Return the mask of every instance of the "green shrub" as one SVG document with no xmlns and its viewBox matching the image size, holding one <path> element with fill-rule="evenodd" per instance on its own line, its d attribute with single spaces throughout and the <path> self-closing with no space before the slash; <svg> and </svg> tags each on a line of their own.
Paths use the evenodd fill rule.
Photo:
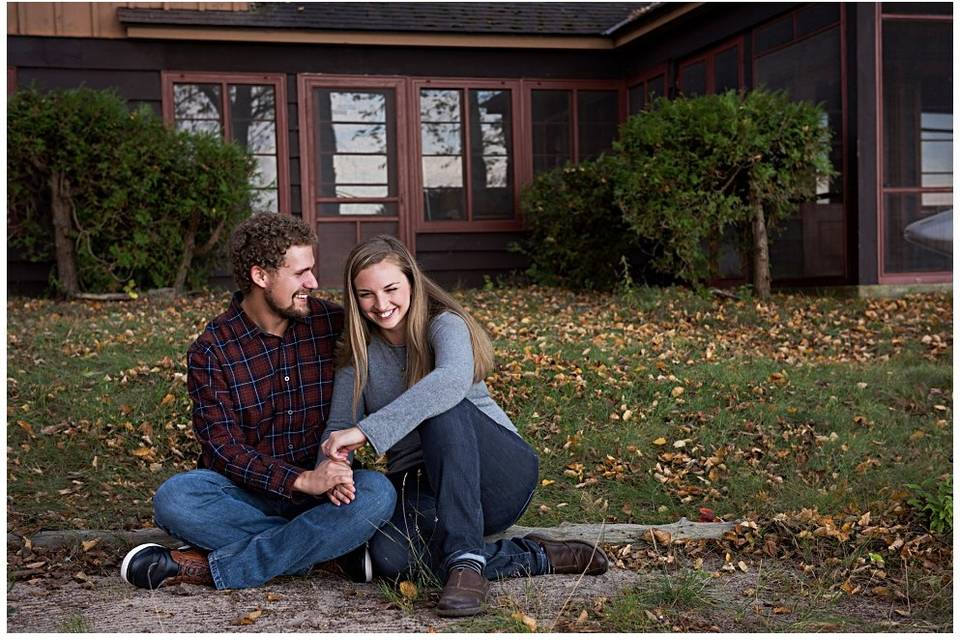
<svg viewBox="0 0 960 640">
<path fill-rule="evenodd" d="M 952 492 L 952 479 L 948 477 L 934 484 L 928 484 L 922 485 L 910 484 L 906 486 L 913 491 L 913 495 L 908 499 L 908 504 L 925 519 L 925 523 L 931 532 L 942 534 L 948 534 L 952 532 L 953 509 Z"/>
<path fill-rule="evenodd" d="M 81 89 L 42 93 L 31 88 L 13 93 L 8 104 L 8 218 L 11 243 L 32 261 L 56 259 L 57 285 L 67 293 L 128 289 L 130 280 L 138 287 L 182 286 L 202 281 L 206 274 L 198 256 L 212 251 L 235 222 L 249 214 L 250 188 L 247 183 L 254 164 L 243 149 L 210 136 L 198 136 L 170 130 L 147 108 L 132 112 L 116 92 Z"/>
<path fill-rule="evenodd" d="M 617 159 L 616 198 L 631 229 L 664 249 L 655 255 L 653 267 L 697 284 L 712 275 L 706 249 L 730 224 L 753 239 L 755 289 L 762 298 L 769 294 L 768 228 L 796 212 L 799 203 L 815 198 L 818 180 L 832 174 L 829 161 L 830 132 L 821 108 L 808 103 L 791 101 L 785 94 L 757 90 L 742 95 L 731 91 L 724 94 L 656 101 L 654 108 L 631 117 L 622 128 L 615 150 Z"/>
<path fill-rule="evenodd" d="M 519 248 L 532 261 L 527 274 L 538 283 L 581 288 L 609 289 L 616 285 L 622 276 L 624 257 L 630 260 L 637 252 L 637 236 L 626 224 L 614 200 L 612 160 L 602 156 L 597 160 L 555 169 L 538 176 L 522 195 L 523 216 L 529 233 Z"/>
</svg>

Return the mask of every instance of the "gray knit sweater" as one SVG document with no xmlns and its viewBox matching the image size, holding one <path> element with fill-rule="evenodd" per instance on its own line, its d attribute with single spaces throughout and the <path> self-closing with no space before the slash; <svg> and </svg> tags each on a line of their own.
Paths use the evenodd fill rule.
<svg viewBox="0 0 960 640">
<path fill-rule="evenodd" d="M 358 426 L 378 454 L 388 454 L 388 472 L 393 473 L 414 467 L 422 461 L 420 439 L 416 427 L 425 420 L 447 411 L 466 398 L 497 423 L 515 433 L 517 429 L 503 411 L 490 396 L 483 381 L 473 383 L 474 362 L 470 337 L 466 324 L 460 316 L 445 311 L 434 318 L 428 327 L 428 339 L 434 353 L 435 365 L 432 371 L 407 390 L 405 381 L 406 347 L 391 345 L 375 334 L 368 346 L 368 378 L 356 416 L 352 416 L 352 399 L 355 373 L 352 366 L 341 368 L 336 374 L 329 418 L 322 440 L 332 431 Z"/>
</svg>

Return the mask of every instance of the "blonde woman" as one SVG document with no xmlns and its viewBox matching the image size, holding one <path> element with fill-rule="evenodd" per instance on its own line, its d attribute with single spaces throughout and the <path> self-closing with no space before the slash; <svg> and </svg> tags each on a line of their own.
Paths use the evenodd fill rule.
<svg viewBox="0 0 960 640">
<path fill-rule="evenodd" d="M 321 456 L 341 461 L 367 442 L 387 458 L 388 474 L 400 497 L 393 519 L 369 542 L 375 573 L 389 578 L 409 574 L 421 560 L 445 583 L 437 609 L 440 616 L 465 616 L 479 613 L 489 586 L 488 579 L 553 572 L 599 574 L 607 569 L 607 559 L 600 549 L 583 541 L 556 541 L 537 534 L 485 543 L 484 536 L 502 531 L 516 522 L 529 504 L 538 480 L 538 458 L 488 392 L 483 380 L 494 367 L 493 347 L 485 331 L 458 302 L 422 273 L 409 251 L 395 237 L 378 236 L 355 247 L 347 259 L 344 281 L 345 332 Z"/>
</svg>

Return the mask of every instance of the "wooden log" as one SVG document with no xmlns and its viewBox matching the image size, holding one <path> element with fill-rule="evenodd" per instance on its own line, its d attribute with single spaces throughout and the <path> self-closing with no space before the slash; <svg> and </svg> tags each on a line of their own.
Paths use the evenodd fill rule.
<svg viewBox="0 0 960 640">
<path fill-rule="evenodd" d="M 719 539 L 728 531 L 732 530 L 736 523 L 732 522 L 704 523 L 692 522 L 682 518 L 675 523 L 652 525 L 622 524 L 562 523 L 554 527 L 532 527 L 514 526 L 501 533 L 488 536 L 487 540 L 491 541 L 504 538 L 519 537 L 535 532 L 559 539 L 573 538 L 606 544 L 623 544 L 650 541 L 652 529 L 662 534 L 655 537 L 662 543 L 664 539 L 674 540 Z M 146 543 L 156 543 L 171 547 L 182 546 L 184 542 L 167 534 L 157 527 L 130 531 L 90 530 L 76 530 L 40 531 L 29 538 L 32 549 L 50 550 L 79 544 L 85 541 L 100 539 L 102 543 L 122 547 L 131 547 Z M 8 545 L 21 546 L 25 544 L 24 539 L 14 534 L 8 534 Z"/>
</svg>

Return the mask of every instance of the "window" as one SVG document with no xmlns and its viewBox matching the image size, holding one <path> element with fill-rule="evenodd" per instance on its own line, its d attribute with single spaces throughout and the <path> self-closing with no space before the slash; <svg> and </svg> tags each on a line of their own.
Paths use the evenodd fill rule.
<svg viewBox="0 0 960 640">
<path fill-rule="evenodd" d="M 591 159 L 612 148 L 621 119 L 621 93 L 619 84 L 600 82 L 549 81 L 534 81 L 529 83 L 532 153 L 532 167 L 534 176 L 567 163 Z"/>
<path fill-rule="evenodd" d="M 919 279 L 946 280 L 952 268 L 953 151 L 952 18 L 898 15 L 883 16 L 880 22 L 881 48 L 881 79 L 880 106 L 882 131 L 881 146 L 882 179 L 880 206 L 881 235 L 880 270 L 881 282 L 915 281 Z M 884 11 L 904 11 L 908 8 L 898 3 L 884 3 Z M 923 5 L 911 5 L 919 14 L 928 12 Z"/>
<path fill-rule="evenodd" d="M 447 83 L 422 80 L 415 82 L 417 147 L 420 167 L 419 178 L 422 210 L 417 227 L 429 230 L 458 230 L 458 225 L 469 224 L 469 229 L 498 228 L 518 225 L 518 183 L 517 142 L 515 134 L 515 114 L 519 112 L 519 82 L 462 81 Z"/>
<path fill-rule="evenodd" d="M 721 93 L 730 89 L 737 90 L 743 86 L 742 67 L 742 39 L 724 44 L 710 51 L 680 63 L 678 70 L 677 84 L 678 92 L 686 96 L 691 96 Z"/>
<path fill-rule="evenodd" d="M 632 115 L 649 108 L 655 99 L 667 96 L 666 68 L 661 67 L 648 72 L 628 82 L 628 90 L 629 112 Z"/>
<path fill-rule="evenodd" d="M 756 86 L 774 90 L 784 90 L 792 99 L 805 100 L 822 105 L 825 111 L 826 124 L 832 129 L 831 163 L 838 174 L 817 184 L 817 200 L 801 205 L 797 215 L 783 222 L 778 233 L 770 242 L 771 270 L 774 279 L 843 278 L 846 274 L 846 217 L 844 213 L 843 99 L 842 48 L 839 7 L 812 5 L 788 14 L 756 30 L 754 34 L 754 81 Z"/>
<path fill-rule="evenodd" d="M 285 94 L 282 75 L 262 75 L 165 72 L 162 76 L 164 119 L 178 130 L 211 133 L 236 142 L 245 147 L 256 161 L 256 171 L 251 181 L 256 193 L 252 205 L 253 211 L 289 212 L 289 197 L 288 154 L 286 148 Z"/>
</svg>

